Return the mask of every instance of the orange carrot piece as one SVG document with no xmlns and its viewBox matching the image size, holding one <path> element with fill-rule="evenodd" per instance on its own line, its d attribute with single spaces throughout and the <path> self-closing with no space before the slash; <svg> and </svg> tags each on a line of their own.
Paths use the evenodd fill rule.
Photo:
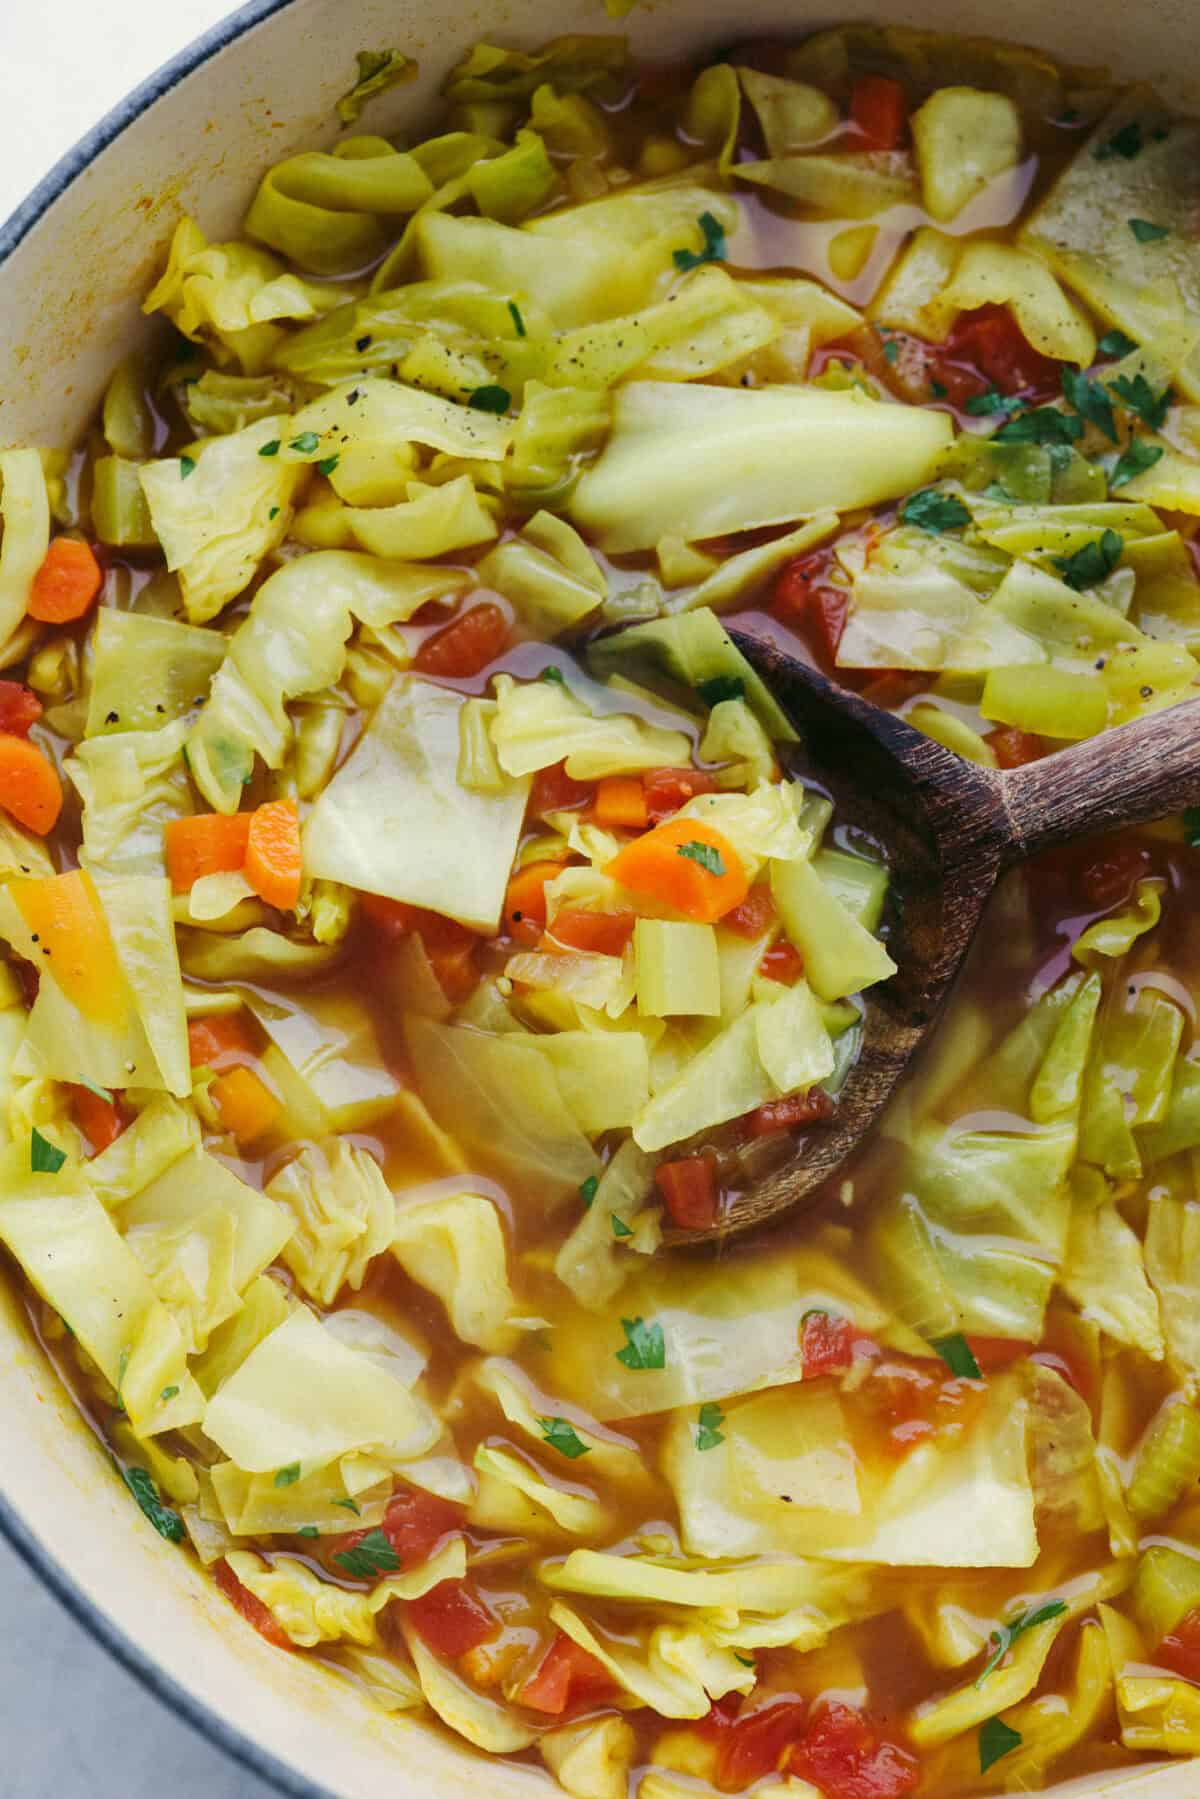
<svg viewBox="0 0 1200 1799">
<path fill-rule="evenodd" d="M 503 920 L 504 929 L 516 941 L 534 946 L 539 940 L 547 918 L 546 884 L 562 873 L 562 863 L 554 861 L 539 861 L 522 868 L 511 878 L 506 893 Z"/>
<path fill-rule="evenodd" d="M 50 544 L 47 554 L 33 579 L 27 609 L 30 616 L 39 621 L 54 624 L 72 622 L 84 616 L 99 593 L 102 583 L 102 572 L 90 545 L 70 537 L 59 537 Z"/>
<path fill-rule="evenodd" d="M 165 828 L 165 848 L 167 868 L 174 892 L 188 892 L 196 881 L 209 874 L 241 871 L 246 858 L 251 819 L 249 814 L 236 813 L 232 815 L 209 813 L 167 821 Z"/>
<path fill-rule="evenodd" d="M 36 940 L 39 969 L 51 971 L 64 993 L 87 1017 L 108 1021 L 119 1018 L 126 1000 L 126 990 L 111 935 L 92 878 L 86 871 L 76 870 L 59 876 L 11 882 L 9 889 L 26 924 Z"/>
<path fill-rule="evenodd" d="M 0 806 L 28 830 L 40 836 L 50 833 L 57 821 L 62 807 L 63 793 L 60 778 L 52 761 L 38 746 L 22 736 L 3 732 L 0 736 Z"/>
<path fill-rule="evenodd" d="M 628 843 L 605 869 L 605 873 L 632 891 L 642 893 L 689 919 L 712 923 L 743 902 L 750 886 L 739 856 L 726 838 L 711 826 L 693 818 L 674 818 Z"/>
<path fill-rule="evenodd" d="M 608 828 L 621 828 L 644 830 L 649 822 L 646 798 L 642 782 L 639 777 L 608 777 L 598 782 L 591 816 L 596 824 Z"/>
<path fill-rule="evenodd" d="M 263 901 L 281 910 L 294 909 L 300 897 L 303 868 L 298 810 L 295 801 L 272 801 L 259 806 L 251 816 L 244 866 L 246 880 Z"/>
<path fill-rule="evenodd" d="M 208 1066 L 220 1071 L 253 1058 L 255 1050 L 240 1013 L 218 1014 L 190 1020 L 187 1028 L 190 1064 L 194 1066 Z"/>
<path fill-rule="evenodd" d="M 212 1081 L 208 1091 L 224 1125 L 241 1142 L 251 1142 L 269 1130 L 279 1117 L 282 1108 L 279 1100 L 252 1069 L 237 1065 Z"/>
</svg>

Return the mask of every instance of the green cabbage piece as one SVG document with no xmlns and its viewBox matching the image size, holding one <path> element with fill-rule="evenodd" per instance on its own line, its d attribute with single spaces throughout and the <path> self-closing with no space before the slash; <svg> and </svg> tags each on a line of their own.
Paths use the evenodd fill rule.
<svg viewBox="0 0 1200 1799">
<path fill-rule="evenodd" d="M 133 731 L 82 741 L 64 766 L 81 799 L 83 835 L 80 862 L 95 875 L 165 875 L 164 827 L 170 820 L 192 815 L 194 805 L 184 753 L 187 721 L 179 719 L 159 730 Z"/>
<path fill-rule="evenodd" d="M 165 553 L 168 568 L 177 574 L 188 618 L 194 625 L 208 622 L 248 585 L 265 556 L 282 542 L 292 521 L 292 501 L 302 470 L 279 455 L 261 455 L 262 448 L 286 435 L 291 422 L 284 416 L 268 417 L 238 432 L 194 445 L 187 455 L 148 463 L 141 468 L 141 482 L 155 531 Z"/>
<path fill-rule="evenodd" d="M 1116 1177 L 1129 1177 L 1141 1173 L 1141 1158 L 1133 1130 L 1138 1125 L 1157 1125 L 1167 1118 L 1184 1023 L 1182 1013 L 1170 1000 L 1148 988 L 1117 998 L 1108 1006 L 1086 1079 L 1080 1135 L 1080 1154 Z"/>
<path fill-rule="evenodd" d="M 687 381 L 705 378 L 776 341 L 782 329 L 776 317 L 752 298 L 722 269 L 710 264 L 695 270 L 666 297 L 643 309 L 602 322 L 582 325 L 557 337 L 545 378 L 552 384 L 608 389 L 638 372 L 643 379 Z"/>
<path fill-rule="evenodd" d="M 504 1232 L 494 1202 L 469 1192 L 403 1205 L 396 1213 L 389 1230 L 391 1250 L 409 1277 L 441 1299 L 451 1325 L 459 1339 L 497 1354 L 512 1347 L 516 1335 L 509 1322 L 516 1306 L 509 1280 Z"/>
<path fill-rule="evenodd" d="M 1157 1187 L 1151 1192 L 1144 1241 L 1145 1270 L 1157 1298 L 1166 1355 L 1170 1366 L 1192 1382 L 1200 1373 L 1200 1312 L 1196 1304 L 1196 1257 L 1200 1252 L 1200 1209 L 1190 1202 L 1190 1184 L 1184 1197 L 1166 1187 Z"/>
<path fill-rule="evenodd" d="M 573 517 L 608 553 L 648 549 L 671 531 L 690 541 L 790 521 L 804 514 L 872 505 L 923 486 L 952 436 L 952 427 L 944 415 L 908 408 L 884 407 L 857 390 L 835 393 L 785 385 L 755 390 L 634 380 L 621 387 L 614 398 L 612 434 L 598 461 L 582 474 L 569 506 Z"/>
<path fill-rule="evenodd" d="M 109 1209 L 117 1207 L 159 1179 L 179 1159 L 200 1145 L 200 1126 L 194 1110 L 164 1095 L 154 1095 L 115 1141 L 88 1162 L 88 1181 L 99 1199 Z"/>
<path fill-rule="evenodd" d="M 567 522 L 542 509 L 532 516 L 520 532 L 489 552 L 478 565 L 478 580 L 510 600 L 523 622 L 540 637 L 552 636 L 582 621 L 604 601 L 609 590 L 605 574 L 579 535 Z"/>
<path fill-rule="evenodd" d="M 746 605 L 777 568 L 832 535 L 838 528 L 837 514 L 822 510 L 795 530 L 730 556 L 679 601 L 673 603 L 680 612 L 702 607 L 720 610 Z"/>
<path fill-rule="evenodd" d="M 772 895 L 786 932 L 803 956 L 807 978 L 820 999 L 827 1001 L 841 999 L 896 973 L 896 965 L 883 945 L 860 923 L 813 863 L 800 859 L 772 862 L 770 874 Z"/>
<path fill-rule="evenodd" d="M 364 1148 L 337 1138 L 320 1145 L 308 1144 L 273 1176 L 265 1192 L 293 1222 L 282 1248 L 283 1259 L 304 1293 L 328 1309 L 345 1286 L 360 1289 L 373 1260 L 390 1246 L 395 1224 L 395 1202 L 376 1160 Z"/>
<path fill-rule="evenodd" d="M 288 995 L 251 991 L 245 996 L 250 1009 L 333 1131 L 364 1129 L 394 1110 L 404 1089 L 401 1082 L 383 1063 L 370 1014 L 353 992 L 308 992 L 300 1002 Z"/>
<path fill-rule="evenodd" d="M 1200 1750 L 1200 1700 L 1195 1687 L 1178 1677 L 1150 1670 L 1152 1651 L 1134 1622 L 1109 1605 L 1098 1607 L 1115 1681 L 1117 1720 L 1122 1744 L 1130 1750 L 1192 1756 Z"/>
<path fill-rule="evenodd" d="M 513 224 L 535 212 L 549 199 L 558 185 L 558 178 L 542 137 L 535 131 L 523 127 L 517 133 L 514 145 L 499 156 L 475 162 L 466 174 L 469 190 L 483 216 Z"/>
<path fill-rule="evenodd" d="M 631 1724 L 615 1714 L 558 1727 L 542 1734 L 538 1741 L 539 1751 L 551 1772 L 566 1792 L 585 1793 L 592 1799 L 624 1799 L 636 1753 L 636 1740 Z M 638 0 L 605 0 L 610 16 L 624 16 Z"/>
<path fill-rule="evenodd" d="M 622 673 L 653 682 L 664 677 L 668 682 L 701 695 L 708 682 L 737 683 L 746 701 L 772 740 L 796 741 L 796 731 L 773 694 L 709 608 L 700 607 L 687 613 L 632 626 L 592 642 L 587 651 L 588 668 L 601 681 Z"/>
<path fill-rule="evenodd" d="M 200 435 L 218 435 L 238 431 L 266 417 L 292 410 L 298 401 L 293 384 L 279 375 L 238 376 L 211 369 L 186 385 L 181 399 L 189 421 Z"/>
<path fill-rule="evenodd" d="M 551 1483 L 542 1468 L 504 1449 L 481 1443 L 475 1452 L 474 1466 L 481 1478 L 478 1492 L 469 1512 L 470 1522 L 483 1528 L 502 1531 L 523 1526 L 525 1533 L 534 1536 L 563 1533 L 575 1537 L 597 1537 L 611 1527 L 611 1514 L 593 1494 L 576 1491 L 567 1492 Z"/>
<path fill-rule="evenodd" d="M 235 1549 L 226 1559 L 237 1579 L 269 1610 L 292 1642 L 305 1649 L 328 1642 L 346 1640 L 369 1646 L 377 1641 L 374 1617 L 394 1599 L 416 1599 L 444 1580 L 462 1578 L 466 1569 L 465 1547 L 461 1539 L 449 1544 L 409 1573 L 386 1576 L 367 1593 L 341 1588 L 319 1578 L 307 1564 L 287 1555 L 276 1556 L 268 1565 L 258 1555 Z"/>
<path fill-rule="evenodd" d="M 159 730 L 207 699 L 210 685 L 225 656 L 227 642 L 219 633 L 148 614 L 105 607 L 98 612 L 92 641 L 94 656 L 86 726 L 87 736 Z"/>
<path fill-rule="evenodd" d="M 551 40 L 531 53 L 478 41 L 446 77 L 442 91 L 448 99 L 458 104 L 526 99 L 547 81 L 562 93 L 586 92 L 598 87 L 606 97 L 630 66 L 626 39 L 613 35 L 568 34 Z"/>
<path fill-rule="evenodd" d="M 613 774 L 627 774 L 658 767 L 691 764 L 690 741 L 679 732 L 664 730 L 624 711 L 596 713 L 563 682 L 537 681 L 518 683 L 505 674 L 495 678 L 497 708 L 490 731 L 501 768 L 515 780 L 564 760 L 570 778 L 592 781 Z"/>
<path fill-rule="evenodd" d="M 635 1704 L 649 1707 L 661 1717 L 691 1719 L 705 1717 L 711 1708 L 714 1685 L 719 1693 L 745 1688 L 752 1671 L 739 1665 L 732 1651 L 713 1651 L 701 1670 L 679 1664 L 678 1639 L 689 1634 L 662 1624 L 652 1631 L 645 1646 L 599 1637 L 577 1614 L 557 1600 L 550 1607 L 550 1620 L 565 1634 L 599 1660 L 619 1686 L 632 1697 Z"/>
<path fill-rule="evenodd" d="M 236 1466 L 248 1473 L 265 1473 L 298 1464 L 317 1467 L 355 1451 L 378 1451 L 399 1462 L 421 1455 L 437 1441 L 442 1428 L 436 1417 L 391 1374 L 382 1370 L 369 1357 L 346 1346 L 301 1305 L 255 1346 L 209 1401 L 202 1420 L 205 1433 Z"/>
<path fill-rule="evenodd" d="M 649 1066 L 645 1040 L 636 1031 L 598 1032 L 560 1030 L 544 1034 L 530 1034 L 524 1046 L 543 1057 L 552 1070 L 564 1103 L 583 1131 L 590 1136 L 630 1126 L 646 1105 L 649 1097 Z"/>
<path fill-rule="evenodd" d="M 35 449 L 11 449 L 0 452 L 0 518 L 3 522 L 3 534 L 0 540 L 0 648 L 6 664 L 17 659 L 10 646 L 25 619 L 32 581 L 47 553 L 50 539 L 50 505 L 41 455 Z"/>
<path fill-rule="evenodd" d="M 639 1253 L 643 1240 L 643 1220 L 657 1216 L 656 1194 L 653 1181 L 655 1159 L 641 1151 L 631 1136 L 623 1140 L 601 1174 L 593 1199 L 560 1247 L 554 1263 L 555 1273 L 579 1304 L 591 1310 L 602 1310 L 618 1291 L 635 1266 L 629 1255 Z M 630 1228 L 628 1237 L 618 1237 L 613 1228 L 614 1217 Z"/>
<path fill-rule="evenodd" d="M 389 235 L 382 220 L 413 212 L 433 194 L 433 183 L 413 154 L 398 151 L 384 139 L 366 136 L 344 139 L 331 152 L 303 152 L 275 165 L 262 179 L 243 223 L 247 235 L 275 249 L 306 271 L 325 276 L 354 273 L 375 260 L 389 247 Z"/>
<path fill-rule="evenodd" d="M 289 464 L 313 462 L 333 454 L 340 456 L 357 443 L 415 444 L 459 458 L 488 461 L 502 459 L 512 438 L 512 423 L 489 412 L 462 405 L 379 376 L 340 385 L 294 414 L 285 424 L 279 458 Z M 314 447 L 308 441 L 313 435 L 319 440 Z"/>
<path fill-rule="evenodd" d="M 1062 1288 L 1080 1308 L 1084 1316 L 1092 1320 L 1113 1340 L 1138 1349 L 1155 1361 L 1164 1355 L 1163 1333 L 1160 1325 L 1158 1300 L 1146 1274 L 1140 1240 L 1110 1200 L 1091 1210 L 1077 1206 L 1072 1218 L 1061 1281 Z"/>
<path fill-rule="evenodd" d="M 427 1646 L 413 1626 L 407 1624 L 402 1627 L 425 1701 L 442 1722 L 477 1748 L 496 1754 L 514 1753 L 530 1746 L 537 1734 L 534 1728 L 519 1719 L 507 1706 L 479 1691 L 460 1676 L 452 1666 L 439 1660 Z"/>
<path fill-rule="evenodd" d="M 810 1601 L 821 1582 L 821 1572 L 803 1560 L 784 1560 L 715 1569 L 691 1569 L 650 1561 L 637 1556 L 575 1549 L 560 1563 L 547 1563 L 539 1576 L 550 1589 L 587 1596 L 702 1609 L 744 1611 L 775 1616 Z M 743 1418 L 749 1408 L 743 1406 L 735 1416 Z M 782 1396 L 768 1396 L 767 1404 Z M 792 1403 L 793 1395 L 787 1395 L 785 1403 Z M 804 1435 L 801 1425 L 795 1435 Z"/>
<path fill-rule="evenodd" d="M 719 764 L 714 777 L 720 788 L 750 788 L 775 780 L 778 770 L 770 739 L 754 713 L 744 699 L 738 697 L 720 701 L 713 707 L 706 730 L 699 747 L 699 759 L 706 764 Z"/>
<path fill-rule="evenodd" d="M 835 103 L 821 90 L 806 83 L 764 73 L 749 67 L 739 67 L 736 73 L 742 89 L 757 115 L 768 157 L 776 158 L 809 149 L 833 133 L 841 118 Z"/>
<path fill-rule="evenodd" d="M 278 1282 L 269 1275 L 262 1275 L 246 1289 L 241 1310 L 214 1332 L 206 1351 L 193 1361 L 193 1373 L 206 1399 L 211 1397 L 231 1374 L 241 1365 L 252 1350 L 288 1316 L 293 1303 Z"/>
<path fill-rule="evenodd" d="M 553 388 L 532 380 L 526 387 L 522 409 L 513 432 L 512 452 L 504 474 L 509 492 L 522 505 L 560 504 L 572 486 L 584 459 L 598 448 L 610 426 L 610 402 L 608 393 L 571 386 Z"/>
<path fill-rule="evenodd" d="M 458 785 L 460 696 L 411 675 L 396 677 L 363 738 L 317 802 L 304 828 L 305 867 L 308 874 L 442 912 L 486 934 L 496 930 L 523 820 L 528 783 L 518 776 L 508 780 L 501 795 L 484 794 Z"/>
</svg>

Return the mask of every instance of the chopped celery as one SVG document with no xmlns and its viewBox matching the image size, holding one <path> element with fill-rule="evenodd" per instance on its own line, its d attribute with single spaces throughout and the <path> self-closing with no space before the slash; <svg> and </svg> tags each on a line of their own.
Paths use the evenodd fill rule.
<svg viewBox="0 0 1200 1799">
<path fill-rule="evenodd" d="M 634 936 L 638 1012 L 651 1017 L 666 1017 L 678 1015 L 719 1016 L 721 1012 L 720 971 L 715 932 L 711 925 L 669 922 L 643 918 L 637 921 Z"/>
<path fill-rule="evenodd" d="M 98 458 L 93 469 L 92 518 L 97 536 L 101 542 L 117 547 L 144 548 L 157 547 L 158 540 L 140 481 L 140 464 L 116 454 Z"/>
<path fill-rule="evenodd" d="M 1163 1637 L 1174 1631 L 1188 1613 L 1200 1607 L 1200 1559 L 1191 1554 L 1185 1554 L 1164 1544 L 1152 1544 L 1141 1553 L 1130 1598 L 1136 1618 L 1151 1645 L 1157 1645 Z"/>
<path fill-rule="evenodd" d="M 813 865 L 802 860 L 772 863 L 771 872 L 772 894 L 786 930 L 803 957 L 807 976 L 815 992 L 824 1000 L 837 1000 L 891 976 L 896 967 L 886 949 L 853 915 L 832 885 L 827 885 Z M 845 873 L 835 865 L 835 872 L 845 880 Z"/>
<path fill-rule="evenodd" d="M 1200 1475 L 1200 1412 L 1186 1400 L 1167 1403 L 1156 1415 L 1139 1444 L 1126 1494 L 1129 1510 L 1141 1524 L 1152 1524 L 1169 1512 Z"/>
<path fill-rule="evenodd" d="M 824 885 L 841 903 L 862 928 L 873 933 L 878 929 L 889 885 L 889 874 L 885 864 L 839 850 L 821 848 L 812 859 L 812 866 Z"/>
</svg>

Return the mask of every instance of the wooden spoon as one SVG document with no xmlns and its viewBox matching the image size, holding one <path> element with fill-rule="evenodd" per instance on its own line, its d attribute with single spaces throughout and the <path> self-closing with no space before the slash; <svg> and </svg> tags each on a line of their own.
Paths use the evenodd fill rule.
<svg viewBox="0 0 1200 1799">
<path fill-rule="evenodd" d="M 888 942 L 899 971 L 890 981 L 868 991 L 863 1050 L 840 1094 L 835 1119 L 799 1138 L 795 1157 L 751 1187 L 736 1203 L 721 1230 L 731 1235 L 762 1225 L 804 1201 L 861 1144 L 938 1017 L 1000 874 L 1038 852 L 1093 833 L 1149 821 L 1200 803 L 1200 702 L 1184 703 L 1113 730 L 1017 770 L 1000 772 L 973 765 L 891 714 L 839 686 L 769 642 L 735 631 L 734 640 L 759 671 L 802 734 L 808 768 L 831 794 L 841 814 L 858 822 L 885 847 L 891 871 L 892 927 Z M 692 1233 L 674 1232 L 672 1241 L 696 1241 Z"/>
</svg>

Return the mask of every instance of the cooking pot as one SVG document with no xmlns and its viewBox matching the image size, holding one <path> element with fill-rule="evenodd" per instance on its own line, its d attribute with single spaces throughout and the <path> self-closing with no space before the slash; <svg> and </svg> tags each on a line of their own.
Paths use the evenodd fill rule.
<svg viewBox="0 0 1200 1799">
<path fill-rule="evenodd" d="M 612 29 L 601 0 L 497 0 L 489 7 L 465 0 L 252 0 L 134 91 L 58 165 L 0 231 L 0 444 L 66 445 L 74 439 L 97 403 L 111 368 L 149 329 L 139 310 L 181 213 L 192 213 L 211 239 L 234 236 L 263 167 L 298 149 L 330 144 L 337 135 L 334 101 L 352 84 L 356 50 L 394 47 L 420 59 L 420 78 L 373 101 L 365 126 L 373 132 L 424 134 L 433 120 L 439 81 L 452 62 L 481 35 L 532 48 L 553 33 Z M 194 1561 L 145 1526 L 103 1447 L 79 1417 L 31 1334 L 18 1293 L 0 1281 L 0 1523 L 16 1548 L 77 1617 L 176 1712 L 286 1793 L 320 1799 L 455 1799 L 472 1783 L 495 1799 L 559 1791 L 543 1771 L 482 1759 L 465 1745 L 407 1716 L 392 1717 L 307 1657 L 282 1655 L 241 1623 Z M 741 0 L 734 17 L 708 0 L 643 0 L 626 22 L 637 55 L 662 61 L 759 33 L 797 35 L 844 19 L 881 19 L 963 32 L 1000 33 L 1079 63 L 1107 62 L 1124 78 L 1148 78 L 1173 103 L 1200 109 L 1200 5 L 1190 0 L 1030 0 L 914 0 L 900 8 L 847 0 L 827 12 L 814 0 Z M 1176 1764 L 1074 1784 L 1071 1791 L 1145 1799 L 1197 1799 L 1198 1764 Z"/>
</svg>

